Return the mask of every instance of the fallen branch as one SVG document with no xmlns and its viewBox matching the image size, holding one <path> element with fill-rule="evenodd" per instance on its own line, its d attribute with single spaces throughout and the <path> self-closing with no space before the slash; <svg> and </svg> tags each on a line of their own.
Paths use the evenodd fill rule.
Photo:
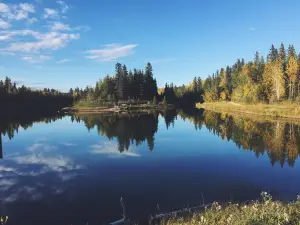
<svg viewBox="0 0 300 225">
<path fill-rule="evenodd" d="M 117 221 L 110 223 L 110 225 L 114 225 L 125 224 L 127 222 L 129 222 L 129 220 L 126 215 L 125 205 L 124 204 L 123 199 L 121 196 L 120 203 L 121 204 L 123 211 L 123 218 Z"/>
<path fill-rule="evenodd" d="M 155 215 L 150 217 L 149 222 L 151 223 L 159 221 L 166 218 L 177 216 L 187 213 L 199 212 L 200 211 L 206 208 L 211 206 L 213 204 L 202 204 L 202 205 L 191 207 L 187 207 L 183 209 L 173 211 L 165 213 L 159 213 Z M 159 205 L 158 208 L 159 210 Z"/>
</svg>

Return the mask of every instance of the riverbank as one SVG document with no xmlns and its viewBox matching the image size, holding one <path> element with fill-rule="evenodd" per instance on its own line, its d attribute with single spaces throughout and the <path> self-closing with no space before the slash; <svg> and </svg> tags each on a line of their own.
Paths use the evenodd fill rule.
<svg viewBox="0 0 300 225">
<path fill-rule="evenodd" d="M 220 112 L 224 113 L 223 112 L 235 114 L 246 114 L 260 116 L 278 118 L 287 118 L 296 119 L 296 120 L 300 119 L 300 106 L 295 104 L 290 103 L 286 103 L 270 104 L 271 105 L 263 104 L 256 104 L 254 105 L 242 104 L 231 102 L 206 102 L 202 104 L 198 103 L 196 106 L 198 109 L 202 108 L 213 111 Z"/>
<path fill-rule="evenodd" d="M 229 203 L 225 206 L 217 203 L 213 203 L 212 207 L 208 208 L 202 213 L 196 213 L 182 217 L 174 217 L 165 221 L 160 224 L 164 225 L 192 225 L 196 224 L 209 225 L 215 224 L 222 225 L 275 225 L 279 224 L 284 225 L 300 225 L 300 197 L 299 195 L 297 201 L 289 203 L 285 203 L 278 201 L 273 201 L 271 196 L 265 192 L 261 193 L 262 201 L 252 201 L 248 203 L 241 204 L 237 204 Z"/>
<path fill-rule="evenodd" d="M 151 104 L 143 104 L 131 105 L 123 104 L 123 105 L 112 107 L 107 107 L 92 105 L 75 105 L 71 107 L 67 107 L 62 109 L 63 112 L 70 113 L 84 114 L 87 113 L 107 113 L 111 112 L 118 113 L 135 111 L 139 111 L 160 110 L 166 110 L 175 109 L 175 106 L 170 104 L 166 105 L 167 104 L 159 104 L 155 105 Z"/>
</svg>

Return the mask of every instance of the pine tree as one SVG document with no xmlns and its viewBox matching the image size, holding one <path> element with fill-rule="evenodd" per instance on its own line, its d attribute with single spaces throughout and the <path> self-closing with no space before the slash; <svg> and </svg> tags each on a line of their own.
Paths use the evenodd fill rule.
<svg viewBox="0 0 300 225">
<path fill-rule="evenodd" d="M 202 82 L 201 77 L 198 77 L 197 82 L 197 88 L 198 92 L 201 92 L 202 90 Z"/>
<path fill-rule="evenodd" d="M 119 100 L 123 99 L 124 91 L 124 79 L 123 75 L 122 66 L 120 63 L 117 63 L 115 67 L 115 73 L 116 71 L 115 78 L 116 80 L 115 89 L 117 100 Z"/>
<path fill-rule="evenodd" d="M 275 45 L 272 45 L 269 52 L 268 58 L 268 62 L 272 62 L 276 60 L 277 59 L 279 55 L 278 54 L 278 50 L 273 46 Z"/>
<path fill-rule="evenodd" d="M 198 92 L 198 88 L 197 79 L 195 76 L 192 83 L 192 88 L 193 92 L 196 92 L 194 93 Z"/>
<path fill-rule="evenodd" d="M 133 98 L 134 94 L 134 77 L 132 72 L 130 69 L 128 77 L 128 88 L 127 90 L 128 98 Z"/>
<path fill-rule="evenodd" d="M 124 63 L 122 70 L 123 77 L 124 89 L 123 97 L 124 99 L 128 99 L 129 93 L 129 84 L 128 71 L 126 66 Z"/>
<path fill-rule="evenodd" d="M 292 57 L 296 58 L 297 56 L 296 51 L 293 45 L 289 45 L 288 50 L 288 60 L 291 56 Z"/>
<path fill-rule="evenodd" d="M 4 88 L 6 93 L 10 94 L 11 92 L 12 86 L 10 78 L 6 77 L 4 84 Z"/>
<path fill-rule="evenodd" d="M 286 51 L 283 43 L 282 42 L 279 50 L 279 56 L 283 64 L 285 64 L 287 59 Z"/>
</svg>

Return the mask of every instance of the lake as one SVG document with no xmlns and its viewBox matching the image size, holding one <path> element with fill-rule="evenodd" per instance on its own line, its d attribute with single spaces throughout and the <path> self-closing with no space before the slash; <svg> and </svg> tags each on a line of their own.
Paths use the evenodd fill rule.
<svg viewBox="0 0 300 225">
<path fill-rule="evenodd" d="M 150 215 L 156 212 L 158 203 L 162 212 L 187 206 L 213 202 L 243 201 L 257 199 L 262 191 L 268 191 L 277 199 L 284 201 L 295 200 L 300 191 L 300 122 L 290 122 L 271 120 L 255 119 L 250 117 L 232 116 L 208 111 L 200 110 L 191 112 L 171 111 L 149 113 L 88 115 L 66 116 L 32 119 L 10 123 L 0 122 L 1 141 L 0 178 L 0 189 L 1 201 L 0 214 L 9 216 L 9 224 L 37 225 L 65 225 L 106 224 L 122 218 L 122 210 L 119 199 L 123 198 L 128 216 L 141 224 L 145 223 Z"/>
</svg>

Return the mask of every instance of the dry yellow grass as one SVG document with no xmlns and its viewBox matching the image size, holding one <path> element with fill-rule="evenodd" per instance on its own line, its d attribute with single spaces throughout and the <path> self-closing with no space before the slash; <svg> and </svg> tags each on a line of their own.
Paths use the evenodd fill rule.
<svg viewBox="0 0 300 225">
<path fill-rule="evenodd" d="M 287 118 L 300 119 L 300 106 L 298 105 L 286 102 L 267 105 L 269 104 L 256 104 L 254 105 L 242 104 L 231 102 L 213 102 L 207 103 L 207 102 L 203 104 L 198 103 L 196 106 L 198 108 L 203 108 L 214 111 L 221 112 L 233 113 L 242 114 L 250 114 L 263 116 L 280 117 Z"/>
<path fill-rule="evenodd" d="M 261 195 L 262 195 L 262 201 L 253 201 L 247 204 L 234 204 L 230 203 L 226 206 L 222 206 L 215 202 L 212 207 L 205 210 L 205 212 L 197 214 L 193 214 L 186 218 L 172 218 L 169 220 L 162 222 L 162 225 L 231 225 L 300 225 L 300 198 L 298 195 L 298 199 L 296 202 L 286 203 L 287 204 L 277 201 L 272 201 L 272 197 L 264 191 Z"/>
</svg>

